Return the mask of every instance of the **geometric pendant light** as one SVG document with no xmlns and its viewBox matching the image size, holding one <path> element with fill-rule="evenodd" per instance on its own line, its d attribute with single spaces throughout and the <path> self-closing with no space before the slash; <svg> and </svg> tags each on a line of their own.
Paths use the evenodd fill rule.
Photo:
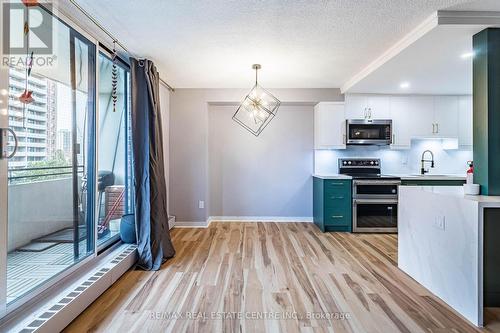
<svg viewBox="0 0 500 333">
<path fill-rule="evenodd" d="M 233 116 L 232 119 L 238 123 L 243 127 L 256 136 L 258 136 L 275 116 L 281 103 L 279 100 L 258 84 L 258 70 L 262 68 L 260 64 L 255 64 L 251 66 L 255 71 L 255 85 L 244 99 Z"/>
</svg>

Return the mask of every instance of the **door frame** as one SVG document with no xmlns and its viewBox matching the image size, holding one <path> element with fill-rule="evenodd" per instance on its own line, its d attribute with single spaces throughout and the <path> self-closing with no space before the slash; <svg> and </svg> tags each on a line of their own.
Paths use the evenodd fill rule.
<svg viewBox="0 0 500 333">
<path fill-rule="evenodd" d="M 124 132 L 125 141 L 124 145 L 125 169 L 125 213 L 128 213 L 130 209 L 127 202 L 131 199 L 128 186 L 133 184 L 127 184 L 129 177 L 133 177 L 128 172 L 129 147 L 128 136 L 128 129 L 130 120 L 131 96 L 131 92 L 129 88 L 131 69 L 129 64 L 118 55 L 116 58 L 116 64 L 119 68 L 123 69 L 125 73 L 124 84 L 124 90 L 126 94 L 125 109 L 123 114 Z M 100 142 L 99 138 L 100 128 L 100 112 L 96 112 L 95 123 L 96 121 L 95 134 L 96 142 L 95 146 L 96 152 L 96 170 L 99 170 L 99 148 Z M 95 228 L 96 250 L 98 255 L 110 246 L 118 241 L 119 237 L 116 235 L 99 245 L 98 244 L 98 235 L 97 228 Z M 99 42 L 99 49 L 97 55 L 96 64 L 99 65 L 100 61 L 99 56 L 104 56 L 107 60 L 112 61 L 113 52 Z M 100 105 L 99 100 L 99 81 L 100 69 L 98 66 L 95 72 L 99 71 L 96 80 L 97 107 L 99 108 Z M 95 199 L 96 203 L 96 208 L 101 204 L 98 199 L 98 195 L 97 194 Z M 98 222 L 100 217 L 96 215 L 96 223 Z M 95 176 L 98 177 L 98 171 Z"/>
<path fill-rule="evenodd" d="M 7 292 L 7 263 L 8 241 L 8 159 L 0 159 L 0 317 L 4 316 L 7 310 L 6 302 Z M 9 71 L 6 67 L 0 66 L 0 128 L 7 128 L 9 125 L 8 104 L 9 102 L 9 79 L 8 75 Z M 7 89 L 7 94 L 4 93 L 3 89 Z M 2 14 L 0 9 L 0 15 Z"/>
<path fill-rule="evenodd" d="M 67 282 L 76 271 L 81 270 L 97 257 L 97 229 L 94 224 L 93 233 L 88 232 L 87 247 L 92 246 L 89 241 L 93 242 L 93 253 L 54 276 L 24 295 L 7 305 L 7 272 L 8 226 L 8 159 L 0 159 L 0 324 L 5 322 L 29 308 L 43 299 L 53 296 L 59 292 L 56 287 Z M 72 33 L 87 40 L 94 48 L 93 56 L 95 66 L 89 69 L 89 87 L 95 88 L 93 96 L 89 96 L 89 119 L 88 124 L 93 127 L 87 140 L 94 141 L 95 145 L 88 147 L 92 169 L 89 173 L 94 181 L 88 183 L 88 191 L 93 204 L 88 204 L 91 210 L 91 214 L 87 214 L 87 224 L 90 218 L 93 225 L 96 200 L 95 191 L 97 187 L 96 155 L 97 147 L 97 122 L 99 110 L 97 91 L 98 91 L 99 70 L 98 57 L 100 49 L 98 40 L 81 28 L 71 19 L 57 10 L 55 5 L 52 12 L 42 4 L 38 5 L 49 12 L 54 18 L 70 29 L 70 35 L 74 36 Z M 9 95 L 2 95 L 0 90 L 0 127 L 8 127 L 9 123 L 8 107 Z M 9 70 L 0 65 L 0 88 L 9 90 Z M 0 34 L 2 28 L 0 24 Z"/>
</svg>

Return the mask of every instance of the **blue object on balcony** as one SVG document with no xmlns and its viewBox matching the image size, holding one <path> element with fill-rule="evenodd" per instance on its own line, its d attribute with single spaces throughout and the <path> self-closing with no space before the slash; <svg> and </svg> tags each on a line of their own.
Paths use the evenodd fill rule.
<svg viewBox="0 0 500 333">
<path fill-rule="evenodd" d="M 120 234 L 121 240 L 125 243 L 136 243 L 136 238 L 135 219 L 135 215 L 133 214 L 127 214 L 122 216 L 120 224 Z"/>
</svg>

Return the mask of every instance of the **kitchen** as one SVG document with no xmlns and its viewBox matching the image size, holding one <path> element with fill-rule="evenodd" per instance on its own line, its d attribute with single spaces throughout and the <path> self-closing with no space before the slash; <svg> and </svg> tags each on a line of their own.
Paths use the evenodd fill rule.
<svg viewBox="0 0 500 333">
<path fill-rule="evenodd" d="M 485 52 L 487 33 L 454 26 L 437 28 L 362 79 L 346 92 L 344 102 L 320 102 L 315 106 L 314 205 L 314 222 L 323 232 L 398 233 L 398 267 L 433 293 L 478 327 L 485 324 L 485 308 L 499 307 L 498 266 L 500 262 L 498 255 L 499 247 L 495 239 L 500 201 L 496 187 L 496 159 L 488 157 L 497 146 L 493 132 L 499 131 L 483 123 L 486 116 L 491 122 L 493 111 L 484 104 L 487 94 L 481 94 L 485 83 L 494 79 L 481 71 L 490 55 Z M 421 61 L 420 67 L 429 70 L 425 74 L 412 65 L 424 50 L 427 54 Z M 385 80 L 389 72 L 391 77 L 400 76 L 399 84 L 389 85 Z M 433 47 L 437 37 L 449 37 L 437 50 Z M 448 57 L 429 60 L 437 52 L 444 52 Z"/>
<path fill-rule="evenodd" d="M 378 213 L 372 217 L 380 223 L 365 231 L 394 232 L 397 227 L 397 185 L 463 185 L 465 181 L 468 161 L 472 160 L 472 97 L 467 95 L 457 96 L 416 96 L 353 94 L 347 94 L 344 103 L 338 102 L 319 103 L 315 108 L 315 179 L 354 178 L 352 184 L 352 229 L 356 231 L 364 230 L 356 225 L 358 213 L 364 215 L 370 210 Z M 341 215 L 336 215 L 336 220 L 325 224 L 333 230 L 340 231 L 336 226 L 351 225 L 350 219 L 346 211 L 346 219 L 342 221 Z M 359 192 L 368 186 L 372 188 L 364 195 Z M 335 127 L 339 131 L 331 131 Z M 365 203 L 360 199 L 368 199 Z"/>
</svg>

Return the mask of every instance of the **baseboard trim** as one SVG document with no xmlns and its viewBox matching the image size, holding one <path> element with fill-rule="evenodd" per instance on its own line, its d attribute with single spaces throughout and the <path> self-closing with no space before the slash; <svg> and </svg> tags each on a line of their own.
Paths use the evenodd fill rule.
<svg viewBox="0 0 500 333">
<path fill-rule="evenodd" d="M 302 223 L 313 223 L 313 217 L 292 217 L 270 216 L 211 216 L 205 221 L 196 222 L 188 221 L 175 221 L 175 225 L 174 228 L 208 228 L 211 222 L 228 222 L 226 223 L 235 222 L 271 222 L 284 223 L 288 222 L 291 223 L 295 222 Z"/>
<path fill-rule="evenodd" d="M 206 228 L 209 226 L 210 222 L 211 221 L 201 221 L 197 222 L 189 221 L 175 221 L 174 229 L 175 228 Z"/>
<path fill-rule="evenodd" d="M 281 223 L 292 222 L 309 223 L 313 223 L 313 218 L 309 216 L 210 216 L 205 222 L 181 221 L 175 221 L 174 228 L 207 228 L 213 222 L 254 222 L 258 223 L 263 222 L 274 222 Z"/>
<path fill-rule="evenodd" d="M 314 218 L 310 217 L 293 217 L 271 216 L 212 216 L 207 220 L 210 222 L 275 222 L 282 223 L 291 222 L 312 223 Z"/>
</svg>

